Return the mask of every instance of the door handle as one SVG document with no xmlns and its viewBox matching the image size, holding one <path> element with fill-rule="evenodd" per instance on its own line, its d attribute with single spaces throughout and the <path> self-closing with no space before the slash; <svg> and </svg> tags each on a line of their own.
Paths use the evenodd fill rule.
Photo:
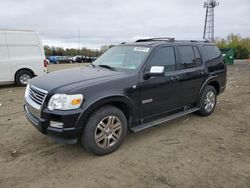
<svg viewBox="0 0 250 188">
<path fill-rule="evenodd" d="M 172 82 L 173 81 L 177 81 L 180 80 L 180 77 L 178 76 L 174 76 L 170 78 Z"/>
<path fill-rule="evenodd" d="M 207 71 L 203 70 L 201 71 L 200 72 L 201 75 L 207 74 Z"/>
</svg>

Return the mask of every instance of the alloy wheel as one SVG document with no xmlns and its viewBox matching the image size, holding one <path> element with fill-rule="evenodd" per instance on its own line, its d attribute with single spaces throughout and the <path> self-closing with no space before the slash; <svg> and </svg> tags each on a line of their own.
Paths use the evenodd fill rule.
<svg viewBox="0 0 250 188">
<path fill-rule="evenodd" d="M 213 91 L 209 91 L 206 95 L 205 102 L 205 109 L 207 112 L 211 112 L 213 109 L 215 105 L 215 99 L 216 101 L 215 94 Z"/>
<path fill-rule="evenodd" d="M 121 122 L 119 118 L 115 116 L 108 116 L 99 122 L 99 123 L 96 128 L 95 133 L 95 141 L 98 146 L 102 148 L 107 148 L 111 147 L 116 144 L 119 140 L 121 136 L 122 131 L 122 127 Z"/>
</svg>

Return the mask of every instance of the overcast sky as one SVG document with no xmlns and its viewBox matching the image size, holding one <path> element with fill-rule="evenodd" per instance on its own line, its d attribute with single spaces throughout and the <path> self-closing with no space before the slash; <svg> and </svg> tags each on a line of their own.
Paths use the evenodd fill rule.
<svg viewBox="0 0 250 188">
<path fill-rule="evenodd" d="M 203 0 L 121 0 L 32 0 L 0 0 L 0 29 L 25 29 L 34 30 L 38 32 L 44 44 L 66 47 L 78 47 L 79 35 L 80 34 L 81 47 L 98 48 L 102 45 L 107 44 L 116 44 L 125 41 L 132 41 L 138 38 L 149 37 L 169 36 L 181 39 L 197 39 L 202 37 L 205 15 L 205 10 L 203 7 Z M 230 33 L 236 33 L 245 36 L 250 36 L 250 0 L 220 0 L 220 5 L 215 8 L 215 36 L 220 37 L 224 37 Z"/>
</svg>

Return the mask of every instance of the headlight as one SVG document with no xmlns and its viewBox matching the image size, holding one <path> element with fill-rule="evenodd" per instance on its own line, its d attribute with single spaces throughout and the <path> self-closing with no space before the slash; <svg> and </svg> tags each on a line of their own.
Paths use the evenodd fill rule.
<svg viewBox="0 0 250 188">
<path fill-rule="evenodd" d="M 25 92 L 25 97 L 26 99 L 29 95 L 29 90 L 30 86 L 31 85 L 27 84 Z"/>
<path fill-rule="evenodd" d="M 51 98 L 48 104 L 48 109 L 52 111 L 52 110 L 56 109 L 61 110 L 69 110 L 76 109 L 80 107 L 83 101 L 83 95 L 81 94 L 70 95 L 62 94 L 54 94 Z"/>
</svg>

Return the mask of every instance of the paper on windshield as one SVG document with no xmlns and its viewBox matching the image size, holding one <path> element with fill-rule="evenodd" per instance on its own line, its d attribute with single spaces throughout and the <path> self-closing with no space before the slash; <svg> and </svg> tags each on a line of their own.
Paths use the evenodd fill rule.
<svg viewBox="0 0 250 188">
<path fill-rule="evenodd" d="M 147 53 L 148 52 L 150 48 L 140 47 L 135 47 L 133 51 L 143 52 Z"/>
</svg>

